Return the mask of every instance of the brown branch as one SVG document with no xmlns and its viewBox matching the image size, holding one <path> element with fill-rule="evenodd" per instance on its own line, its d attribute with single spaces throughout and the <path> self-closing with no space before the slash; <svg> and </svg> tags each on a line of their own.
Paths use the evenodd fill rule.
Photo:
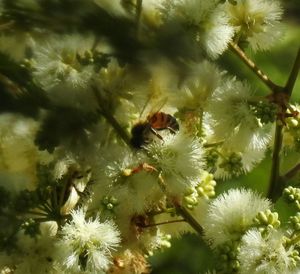
<svg viewBox="0 0 300 274">
<path fill-rule="evenodd" d="M 300 163 L 297 164 L 282 176 L 282 179 L 285 181 L 290 179 L 297 175 L 297 174 L 300 170 Z"/>
<path fill-rule="evenodd" d="M 101 97 L 98 90 L 95 86 L 91 87 L 93 88 L 94 94 L 97 100 L 99 108 L 99 112 L 113 128 L 117 133 L 120 138 L 130 147 L 131 147 L 130 137 L 129 137 L 127 133 L 121 126 L 118 122 L 113 116 L 110 112 L 104 105 L 104 102 Z"/>
<path fill-rule="evenodd" d="M 174 220 L 166 221 L 158 223 L 154 223 L 141 226 L 144 228 L 152 227 L 155 226 L 168 224 L 180 222 L 184 222 L 186 220 L 184 219 L 177 219 L 179 220 Z"/>
<path fill-rule="evenodd" d="M 230 42 L 229 45 L 232 51 L 249 67 L 262 81 L 265 85 L 271 89 L 274 93 L 282 91 L 282 87 L 279 86 L 272 82 L 264 72 L 260 69 L 257 66 L 250 58 L 246 56 L 245 52 L 236 44 L 232 42 Z"/>
<path fill-rule="evenodd" d="M 289 77 L 285 86 L 284 91 L 288 96 L 291 96 L 292 92 L 293 89 L 299 72 L 300 64 L 300 47 L 299 47 L 297 55 L 292 69 L 290 73 Z"/>
<path fill-rule="evenodd" d="M 159 185 L 164 193 L 166 194 L 167 198 L 169 198 L 172 204 L 173 204 L 177 211 L 192 228 L 201 236 L 203 235 L 203 228 L 184 206 L 182 206 L 180 202 L 176 199 L 171 199 L 172 195 L 168 192 L 167 187 L 167 185 L 164 180 L 160 173 L 158 177 L 158 179 Z"/>
<path fill-rule="evenodd" d="M 270 181 L 268 193 L 268 197 L 275 202 L 280 195 L 284 187 L 283 180 L 282 182 L 283 177 L 280 177 L 280 153 L 282 145 L 282 141 L 283 137 L 282 132 L 283 126 L 277 122 L 275 134 L 274 149 L 273 151 L 272 162 Z M 283 91 L 288 97 L 287 101 L 288 101 L 294 87 L 295 82 L 297 78 L 300 66 L 300 49 L 299 49 L 292 69 L 289 75 L 289 77 Z M 282 111 L 285 113 L 287 108 L 285 106 Z"/>
<path fill-rule="evenodd" d="M 203 235 L 203 229 L 202 227 L 197 221 L 190 213 L 186 208 L 179 203 L 177 202 L 173 202 L 174 205 L 177 211 L 192 228 L 201 236 Z"/>
<path fill-rule="evenodd" d="M 278 187 L 280 179 L 280 150 L 281 152 L 282 142 L 283 138 L 282 131 L 283 126 L 279 124 L 276 125 L 275 134 L 275 138 L 273 147 L 274 147 L 272 158 L 272 162 L 270 179 L 268 193 L 267 195 L 271 200 L 276 201 L 277 197 L 276 197 L 280 191 L 278 191 Z"/>
</svg>

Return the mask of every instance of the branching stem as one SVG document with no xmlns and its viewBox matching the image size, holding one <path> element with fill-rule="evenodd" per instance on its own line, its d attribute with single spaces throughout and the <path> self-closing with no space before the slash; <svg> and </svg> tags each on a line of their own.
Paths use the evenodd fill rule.
<svg viewBox="0 0 300 274">
<path fill-rule="evenodd" d="M 272 82 L 264 72 L 252 61 L 238 45 L 232 42 L 229 43 L 231 49 L 247 66 L 258 76 L 261 81 L 275 93 L 276 92 L 278 92 L 282 91 L 282 87 L 279 86 Z"/>
<path fill-rule="evenodd" d="M 230 42 L 230 48 L 259 78 L 268 88 L 270 88 L 273 94 L 279 93 L 283 93 L 286 97 L 288 102 L 293 90 L 295 82 L 296 81 L 300 66 L 300 49 L 299 49 L 292 69 L 286 84 L 284 87 L 279 86 L 269 79 L 267 75 L 253 62 L 237 44 Z M 282 180 L 285 177 L 280 177 L 280 154 L 282 145 L 282 141 L 283 137 L 282 132 L 283 126 L 281 121 L 277 121 L 275 133 L 275 137 L 273 149 L 272 162 L 271 173 L 270 178 L 270 182 L 267 196 L 274 201 L 279 197 L 281 192 L 283 188 Z M 287 108 L 287 107 L 283 105 L 282 110 L 284 116 Z M 292 174 L 288 174 L 289 177 Z"/>
<path fill-rule="evenodd" d="M 192 228 L 201 236 L 203 235 L 203 228 L 185 207 L 175 198 L 176 199 L 171 199 L 172 204 L 173 204 L 177 211 Z M 167 186 L 164 180 L 160 174 L 158 178 L 159 184 L 159 185 L 168 198 L 170 199 L 172 196 L 167 190 Z"/>
<path fill-rule="evenodd" d="M 283 137 L 282 132 L 283 126 L 277 122 L 275 134 L 275 138 L 273 152 L 271 172 L 269 188 L 268 193 L 268 197 L 275 202 L 280 195 L 281 192 L 284 187 L 280 175 L 280 153 L 282 145 L 282 139 Z M 300 49 L 299 49 L 292 69 L 286 84 L 284 88 L 283 87 L 283 91 L 287 96 L 287 100 L 289 100 L 293 90 L 295 82 L 296 81 L 300 66 Z M 285 114 L 286 107 L 282 109 Z"/>
</svg>

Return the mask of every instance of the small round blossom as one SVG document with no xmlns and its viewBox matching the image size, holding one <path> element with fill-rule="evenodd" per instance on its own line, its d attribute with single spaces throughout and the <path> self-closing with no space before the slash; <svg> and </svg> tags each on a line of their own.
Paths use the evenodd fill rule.
<svg viewBox="0 0 300 274">
<path fill-rule="evenodd" d="M 194 63 L 189 65 L 188 70 L 189 73 L 182 85 L 182 87 L 169 95 L 171 101 L 180 109 L 186 109 L 194 111 L 201 110 L 207 103 L 208 98 L 212 95 L 221 82 L 223 73 L 213 64 L 206 60 L 200 63 Z"/>
<path fill-rule="evenodd" d="M 226 14 L 222 9 L 218 7 L 218 1 L 190 0 L 177 0 L 172 2 L 166 0 L 163 6 L 162 11 L 166 18 L 180 22 L 191 34 L 196 42 L 203 48 L 204 48 L 209 56 L 215 58 L 225 50 L 234 33 L 233 27 L 228 24 L 228 18 Z"/>
<path fill-rule="evenodd" d="M 202 146 L 197 138 L 192 137 L 183 132 L 183 128 L 177 135 L 169 134 L 165 136 L 163 142 L 155 141 L 145 147 L 153 165 L 159 170 L 162 170 L 162 176 L 166 181 L 169 191 L 174 192 L 181 195 L 187 187 L 192 186 L 196 186 L 201 176 L 204 163 L 203 162 L 204 158 Z"/>
<path fill-rule="evenodd" d="M 274 230 L 271 230 L 267 236 L 263 236 L 257 229 L 252 229 L 247 232 L 242 238 L 240 250 L 238 257 L 240 264 L 240 274 L 250 274 L 254 273 L 261 274 L 282 274 L 280 273 L 290 274 L 295 273 L 295 262 L 292 257 L 294 248 L 292 246 L 286 249 L 284 246 L 284 236 L 282 232 Z"/>
<path fill-rule="evenodd" d="M 115 226 L 111 221 L 100 222 L 99 218 L 85 220 L 85 213 L 82 208 L 71 213 L 72 218 L 71 221 L 63 226 L 61 232 L 61 239 L 58 244 L 58 260 L 67 270 L 76 271 L 89 271 L 92 273 L 96 273 L 99 271 L 107 270 L 111 262 L 111 251 L 118 247 L 120 240 L 120 236 L 119 232 Z"/>
<path fill-rule="evenodd" d="M 229 79 L 225 79 L 221 86 L 217 88 L 208 105 L 207 110 L 210 116 L 206 119 L 206 123 L 209 123 L 213 132 L 211 135 L 212 141 L 224 141 L 227 145 L 239 150 L 249 149 L 260 150 L 265 150 L 270 138 L 271 126 L 262 126 L 262 125 L 251 110 L 250 106 L 253 95 L 248 84 L 238 81 L 234 78 Z"/>
<path fill-rule="evenodd" d="M 258 212 L 269 209 L 271 205 L 268 200 L 255 193 L 250 190 L 240 189 L 234 189 L 217 197 L 209 206 L 207 215 L 205 216 L 205 220 L 203 226 L 205 233 L 205 237 L 210 240 L 211 240 L 213 245 L 216 246 L 231 240 L 238 240 L 249 227 L 253 224 L 253 220 Z"/>
<path fill-rule="evenodd" d="M 94 94 L 90 91 L 90 81 L 94 73 L 94 68 L 91 64 L 83 65 L 77 56 L 84 56 L 84 54 L 92 49 L 94 42 L 94 38 L 91 36 L 82 36 L 78 34 L 71 35 L 62 35 L 64 36 L 52 35 L 45 44 L 39 44 L 36 48 L 34 54 L 33 68 L 34 70 L 33 74 L 34 78 L 45 90 L 52 101 L 59 105 L 76 107 L 81 108 L 85 106 L 90 110 L 96 107 Z"/>
<path fill-rule="evenodd" d="M 280 37 L 282 35 L 281 28 L 279 21 L 282 15 L 282 8 L 279 1 L 273 0 L 237 0 L 237 5 L 226 4 L 228 13 L 230 17 L 230 24 L 235 27 L 236 34 L 240 37 L 242 41 L 245 40 L 249 43 L 254 50 L 265 50 L 271 47 Z"/>
</svg>

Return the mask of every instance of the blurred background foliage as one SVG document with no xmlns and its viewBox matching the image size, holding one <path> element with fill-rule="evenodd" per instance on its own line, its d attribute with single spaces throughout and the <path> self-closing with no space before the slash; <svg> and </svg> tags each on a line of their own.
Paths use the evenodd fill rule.
<svg viewBox="0 0 300 274">
<path fill-rule="evenodd" d="M 251 51 L 246 51 L 247 55 L 267 74 L 272 81 L 279 85 L 284 85 L 291 69 L 300 43 L 300 4 L 299 0 L 288 0 L 283 2 L 285 13 L 283 21 L 285 22 L 284 29 L 284 35 L 280 41 L 269 51 L 256 53 Z M 154 274 L 203 274 L 209 269 L 213 269 L 213 253 L 197 235 L 185 235 L 180 239 L 173 239 L 171 248 L 155 254 L 150 260 Z M 260 193 L 264 194 L 268 191 L 269 177 L 271 166 L 271 152 L 269 151 L 266 158 L 249 174 L 223 182 L 219 181 L 217 187 L 217 195 L 231 188 L 243 187 L 253 189 Z M 247 80 L 256 91 L 258 95 L 268 94 L 269 90 L 232 52 L 228 51 L 218 60 L 221 68 L 243 80 Z M 281 173 L 284 173 L 299 161 L 300 155 L 290 151 L 287 153 L 282 153 L 282 168 Z M 287 217 L 293 209 L 280 199 L 275 205 L 275 209 L 280 215 L 280 219 L 282 223 L 287 222 Z M 292 103 L 300 103 L 300 80 L 298 76 L 293 92 L 292 97 Z M 296 177 L 289 184 L 300 184 L 300 176 Z"/>
</svg>

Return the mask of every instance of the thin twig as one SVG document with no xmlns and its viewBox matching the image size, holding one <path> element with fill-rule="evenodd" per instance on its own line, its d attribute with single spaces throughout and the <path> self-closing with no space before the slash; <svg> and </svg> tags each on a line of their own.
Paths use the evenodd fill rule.
<svg viewBox="0 0 300 274">
<path fill-rule="evenodd" d="M 236 44 L 232 42 L 229 43 L 231 49 L 257 76 L 261 79 L 263 83 L 271 89 L 274 93 L 282 91 L 282 87 L 279 86 L 272 82 L 264 72 L 260 69 L 257 66 L 249 57 L 247 57 L 243 50 Z"/>
<path fill-rule="evenodd" d="M 192 228 L 201 236 L 203 235 L 203 229 L 199 223 L 197 221 L 184 206 L 183 207 L 177 199 L 171 199 L 172 204 L 173 204 L 177 211 Z M 170 199 L 172 196 L 167 190 L 167 185 L 164 180 L 160 173 L 158 178 L 159 184 L 159 185 L 168 198 Z"/>
<path fill-rule="evenodd" d="M 300 163 L 297 164 L 282 176 L 282 179 L 285 181 L 291 179 L 295 176 L 297 175 L 297 174 L 300 170 Z"/>
<path fill-rule="evenodd" d="M 176 202 L 173 203 L 176 208 L 178 213 L 183 217 L 185 221 L 189 223 L 192 228 L 201 236 L 203 235 L 203 229 L 202 227 L 197 221 L 190 213 L 185 207 L 180 204 Z"/>
<path fill-rule="evenodd" d="M 184 219 L 177 219 L 179 220 L 174 220 L 166 221 L 158 223 L 154 223 L 141 226 L 144 228 L 152 227 L 155 226 L 168 224 L 180 222 L 184 222 L 186 220 Z"/>
<path fill-rule="evenodd" d="M 284 90 L 285 93 L 289 96 L 291 96 L 299 71 L 300 65 L 300 47 L 299 47 L 297 55 L 292 69 L 286 84 Z"/>
<path fill-rule="evenodd" d="M 95 86 L 91 88 L 93 88 L 94 94 L 97 100 L 99 108 L 99 112 L 113 128 L 117 133 L 122 140 L 130 147 L 132 147 L 131 145 L 130 138 L 127 133 L 120 125 L 116 119 L 111 114 L 103 105 L 103 101 L 99 92 L 97 88 Z"/>
</svg>

